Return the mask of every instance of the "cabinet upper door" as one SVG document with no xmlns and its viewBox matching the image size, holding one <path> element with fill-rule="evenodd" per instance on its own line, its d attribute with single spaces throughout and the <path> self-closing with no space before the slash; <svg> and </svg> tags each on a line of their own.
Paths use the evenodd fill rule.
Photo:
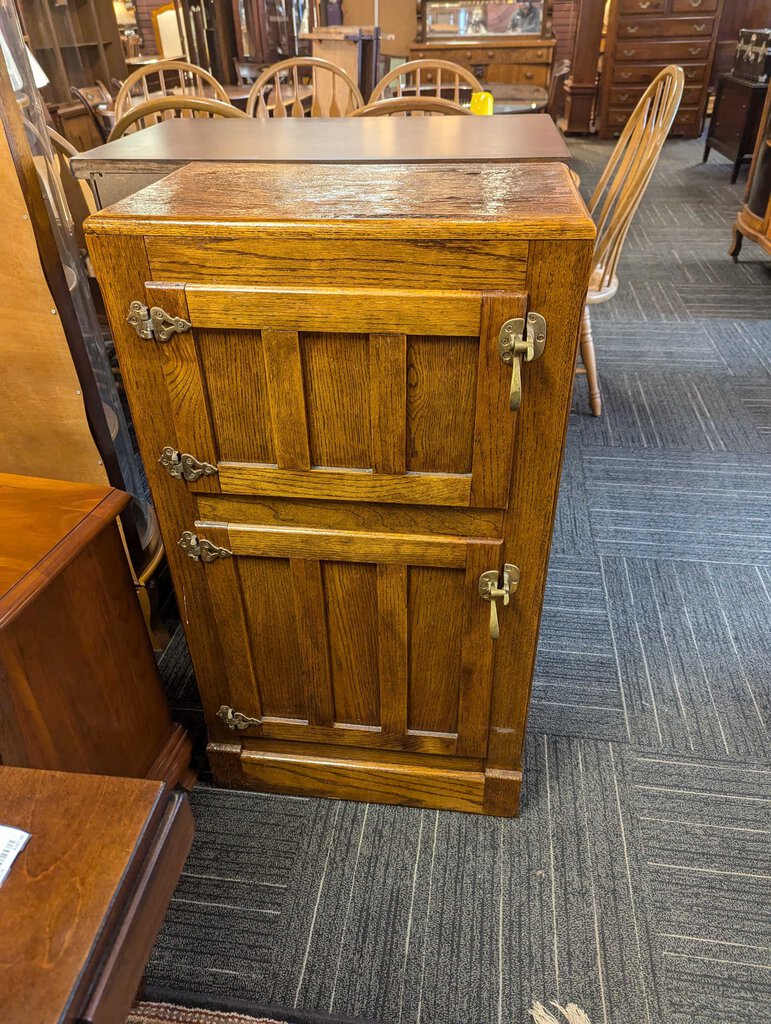
<svg viewBox="0 0 771 1024">
<path fill-rule="evenodd" d="M 525 317 L 526 296 L 520 293 L 381 289 L 278 289 L 192 285 L 176 287 L 150 284 L 147 301 L 189 320 L 193 329 L 162 342 L 165 376 L 178 435 L 167 443 L 217 470 L 190 482 L 192 489 L 230 494 L 503 509 L 508 503 L 516 415 L 508 409 L 512 369 L 501 361 L 498 345 L 500 327 L 511 317 Z"/>
</svg>

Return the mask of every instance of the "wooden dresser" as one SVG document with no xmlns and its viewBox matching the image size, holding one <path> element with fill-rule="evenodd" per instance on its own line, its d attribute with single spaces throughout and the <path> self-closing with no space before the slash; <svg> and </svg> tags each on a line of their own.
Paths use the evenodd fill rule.
<svg viewBox="0 0 771 1024">
<path fill-rule="evenodd" d="M 611 138 L 623 128 L 648 83 L 669 63 L 684 67 L 685 87 L 680 108 L 675 118 L 672 134 L 696 138 L 702 131 L 711 68 L 723 0 L 612 0 L 608 24 L 608 34 L 603 64 L 601 93 L 599 107 L 599 134 L 601 138 Z"/>
<path fill-rule="evenodd" d="M 128 494 L 105 486 L 0 474 L 0 762 L 6 765 L 160 779 L 171 785 L 190 780 L 190 743 L 184 728 L 172 722 L 116 519 L 129 502 Z"/>
<path fill-rule="evenodd" d="M 207 716 L 210 762 L 218 783 L 264 790 L 514 815 L 518 807 L 523 739 L 581 315 L 595 227 L 562 164 L 197 165 L 184 168 L 88 220 L 89 248 L 105 297 Z"/>
<path fill-rule="evenodd" d="M 552 38 L 540 39 L 512 37 L 508 39 L 480 39 L 449 41 L 429 41 L 411 46 L 408 60 L 427 59 L 446 60 L 462 66 L 471 71 L 483 85 L 498 84 L 535 86 L 545 89 L 548 85 L 556 40 Z M 421 76 L 427 83 L 432 81 L 432 72 L 428 71 Z"/>
</svg>

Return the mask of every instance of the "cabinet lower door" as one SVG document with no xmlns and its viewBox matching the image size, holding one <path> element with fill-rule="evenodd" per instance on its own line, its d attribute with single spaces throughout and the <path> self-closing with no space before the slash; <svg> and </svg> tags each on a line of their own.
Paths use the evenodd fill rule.
<svg viewBox="0 0 771 1024">
<path fill-rule="evenodd" d="M 474 540 L 455 536 L 379 533 L 196 523 L 197 535 L 233 553 L 203 566 L 230 678 L 233 707 L 220 710 L 220 716 L 245 736 L 387 750 L 482 758 L 486 752 L 495 641 L 490 636 L 490 605 L 479 596 L 480 574 L 501 567 L 502 541 L 495 539 Z"/>
</svg>

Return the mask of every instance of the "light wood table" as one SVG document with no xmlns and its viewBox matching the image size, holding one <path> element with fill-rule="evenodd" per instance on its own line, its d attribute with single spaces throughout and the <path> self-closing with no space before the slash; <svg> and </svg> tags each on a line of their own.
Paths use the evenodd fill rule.
<svg viewBox="0 0 771 1024">
<path fill-rule="evenodd" d="M 476 117 L 297 119 L 178 119 L 166 121 L 74 157 L 70 163 L 75 177 L 92 180 L 103 208 L 193 162 L 386 164 L 433 163 L 548 162 L 570 160 L 570 151 L 548 115 L 534 114 L 520 117 L 496 118 Z"/>
<path fill-rule="evenodd" d="M 163 782 L 44 771 L 0 766 L 0 823 L 27 831 L 31 837 L 16 859 L 0 891 L 0 1019 L 7 1024 L 123 1024 L 139 989 L 145 966 L 193 839 L 193 819 L 186 796 L 170 792 Z"/>
</svg>

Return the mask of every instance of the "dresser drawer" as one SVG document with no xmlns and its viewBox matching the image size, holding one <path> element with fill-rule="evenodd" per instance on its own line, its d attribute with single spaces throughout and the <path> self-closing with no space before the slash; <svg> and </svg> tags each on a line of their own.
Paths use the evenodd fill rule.
<svg viewBox="0 0 771 1024">
<path fill-rule="evenodd" d="M 498 63 L 487 66 L 485 80 L 491 83 L 523 85 L 527 85 L 543 87 L 547 87 L 549 70 L 547 66 Z"/>
<path fill-rule="evenodd" d="M 610 104 L 613 108 L 629 107 L 633 109 L 644 93 L 645 86 L 628 88 L 624 87 L 615 87 L 611 89 Z M 701 100 L 702 92 L 702 86 L 692 86 L 684 88 L 682 104 L 688 106 L 698 106 Z"/>
<path fill-rule="evenodd" d="M 618 36 L 619 40 L 642 38 L 681 37 L 701 37 L 710 40 L 714 27 L 714 17 L 680 18 L 653 18 L 635 17 L 620 19 L 618 27 Z"/>
<path fill-rule="evenodd" d="M 667 0 L 620 0 L 619 5 L 619 12 L 624 15 L 653 14 L 663 14 L 667 13 Z"/>
<path fill-rule="evenodd" d="M 438 49 L 424 50 L 410 50 L 409 60 L 442 60 L 451 62 L 470 69 L 474 67 L 485 66 L 492 61 L 488 55 L 491 51 L 480 48 L 473 48 L 465 49 L 449 47 L 445 50 Z"/>
<path fill-rule="evenodd" d="M 715 13 L 718 8 L 718 0 L 672 0 L 671 12 L 674 14 L 692 13 Z"/>
<path fill-rule="evenodd" d="M 699 113 L 699 109 L 696 107 L 692 108 L 681 108 L 678 112 L 673 123 L 673 132 L 678 128 L 693 127 L 698 123 Z M 627 108 L 612 107 L 608 110 L 607 123 L 611 128 L 622 128 L 627 122 L 633 111 L 634 106 Z"/>
<path fill-rule="evenodd" d="M 645 41 L 635 44 L 630 37 L 630 42 L 620 38 L 617 43 L 617 48 L 615 57 L 616 61 L 653 61 L 706 60 L 709 53 L 710 39 L 695 41 Z"/>
<path fill-rule="evenodd" d="M 661 62 L 660 64 L 631 65 L 616 65 L 613 70 L 613 85 L 633 85 L 650 83 L 667 65 Z M 686 84 L 699 85 L 704 81 L 706 66 L 702 64 L 692 65 L 682 65 Z"/>
<path fill-rule="evenodd" d="M 484 52 L 492 54 L 491 62 L 500 63 L 530 63 L 535 64 L 542 63 L 549 64 L 551 60 L 552 49 L 543 47 L 513 48 L 501 48 Z"/>
</svg>

